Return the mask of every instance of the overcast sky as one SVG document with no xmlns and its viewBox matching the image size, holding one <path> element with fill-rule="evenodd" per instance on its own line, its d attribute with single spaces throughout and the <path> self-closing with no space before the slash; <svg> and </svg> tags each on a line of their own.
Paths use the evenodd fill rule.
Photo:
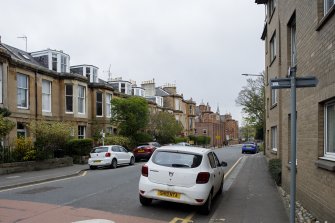
<svg viewBox="0 0 335 223">
<path fill-rule="evenodd" d="M 244 73 L 261 73 L 264 69 L 264 44 L 260 39 L 264 23 L 264 6 L 255 4 L 253 0 L 73 0 L 1 0 L 0 32 L 2 42 L 24 50 L 25 46 L 25 41 L 16 37 L 24 35 L 28 37 L 28 52 L 49 49 L 62 50 L 71 56 L 70 65 L 89 64 L 99 67 L 99 77 L 106 81 L 108 77 L 107 70 L 111 65 L 112 78 L 121 77 L 126 80 L 135 80 L 138 85 L 143 81 L 154 79 L 158 87 L 166 83 L 176 84 L 178 93 L 183 94 L 185 99 L 193 98 L 198 104 L 208 102 L 215 113 L 218 104 L 222 115 L 228 112 L 241 123 L 242 119 L 241 108 L 236 105 L 235 101 L 242 86 L 246 85 L 246 77 L 240 75 Z"/>
</svg>

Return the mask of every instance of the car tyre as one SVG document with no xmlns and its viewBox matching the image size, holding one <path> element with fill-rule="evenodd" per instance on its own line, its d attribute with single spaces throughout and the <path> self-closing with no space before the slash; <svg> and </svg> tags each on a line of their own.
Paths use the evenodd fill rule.
<svg viewBox="0 0 335 223">
<path fill-rule="evenodd" d="M 139 158 L 135 158 L 135 162 L 139 162 L 141 160 Z"/>
<path fill-rule="evenodd" d="M 143 197 L 142 195 L 139 195 L 139 199 L 141 204 L 144 206 L 148 206 L 152 203 L 152 199 Z"/>
<path fill-rule="evenodd" d="M 223 191 L 224 177 L 221 182 L 221 183 L 220 187 L 218 191 L 218 195 L 220 195 L 224 192 Z"/>
<path fill-rule="evenodd" d="M 200 209 L 200 213 L 206 215 L 208 215 L 210 213 L 212 206 L 212 192 L 211 192 L 208 197 L 206 203 L 201 206 Z"/>
<path fill-rule="evenodd" d="M 98 168 L 95 166 L 91 166 L 90 164 L 89 168 L 92 170 L 94 170 Z"/>
<path fill-rule="evenodd" d="M 115 169 L 117 166 L 117 160 L 115 159 L 113 159 L 111 163 L 111 169 Z"/>
<path fill-rule="evenodd" d="M 135 161 L 135 158 L 133 157 L 131 157 L 129 165 L 134 165 Z"/>
</svg>

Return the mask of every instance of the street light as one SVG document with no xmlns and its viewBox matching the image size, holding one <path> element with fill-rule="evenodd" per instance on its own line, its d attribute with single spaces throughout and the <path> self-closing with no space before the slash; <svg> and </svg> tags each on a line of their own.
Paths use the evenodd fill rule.
<svg viewBox="0 0 335 223">
<path fill-rule="evenodd" d="M 244 74 L 246 73 L 240 75 L 247 76 L 256 76 L 263 77 L 264 79 L 264 75 L 262 74 Z"/>
<path fill-rule="evenodd" d="M 263 120 L 263 144 L 264 146 L 263 151 L 264 157 L 266 153 L 265 135 L 266 131 L 266 121 L 265 116 L 266 118 L 265 111 L 266 100 L 265 93 L 265 84 L 264 75 L 262 74 L 250 74 L 244 73 L 240 75 L 247 76 L 251 76 L 262 77 L 263 83 L 263 92 L 264 90 L 263 94 L 264 108 L 263 108 L 264 110 L 263 117 L 264 115 Z"/>
</svg>

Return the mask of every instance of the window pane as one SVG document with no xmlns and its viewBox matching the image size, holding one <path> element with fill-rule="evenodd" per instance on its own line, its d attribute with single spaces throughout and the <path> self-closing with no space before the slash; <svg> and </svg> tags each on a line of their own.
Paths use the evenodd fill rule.
<svg viewBox="0 0 335 223">
<path fill-rule="evenodd" d="M 97 92 L 96 95 L 96 106 L 97 112 L 96 110 L 97 116 L 102 116 L 102 94 L 101 92 Z"/>
<path fill-rule="evenodd" d="M 73 112 L 73 86 L 68 84 L 66 86 L 66 93 L 65 91 L 66 97 L 66 112 Z"/>
<path fill-rule="evenodd" d="M 25 88 L 26 90 L 27 86 L 27 77 L 26 75 L 18 74 L 17 77 L 17 86 L 20 88 Z"/>
<path fill-rule="evenodd" d="M 18 107 L 22 107 L 27 108 L 28 106 L 28 78 L 26 75 L 18 74 L 17 75 L 17 105 Z"/>
<path fill-rule="evenodd" d="M 326 152 L 329 153 L 335 153 L 335 104 L 334 104 L 327 106 L 327 115 L 326 113 L 327 118 L 326 129 L 327 127 L 327 132 L 326 139 L 327 137 L 326 146 L 327 144 Z"/>
<path fill-rule="evenodd" d="M 78 112 L 81 113 L 85 113 L 85 87 L 82 86 L 78 86 Z"/>
</svg>

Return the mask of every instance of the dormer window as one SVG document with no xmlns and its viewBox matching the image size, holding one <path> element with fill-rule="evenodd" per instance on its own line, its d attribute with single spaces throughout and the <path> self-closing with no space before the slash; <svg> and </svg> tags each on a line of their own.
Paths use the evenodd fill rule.
<svg viewBox="0 0 335 223">
<path fill-rule="evenodd" d="M 67 72 L 67 60 L 66 56 L 62 55 L 61 56 L 61 72 Z"/>
<path fill-rule="evenodd" d="M 57 71 L 57 54 L 56 53 L 52 53 L 52 69 L 53 71 Z"/>
<path fill-rule="evenodd" d="M 61 72 L 69 72 L 69 64 L 70 56 L 66 54 L 61 51 L 52 50 L 50 49 L 31 53 L 31 56 L 36 60 L 43 66 L 49 69 L 60 73 Z"/>
<path fill-rule="evenodd" d="M 79 74 L 83 76 L 88 78 L 89 82 L 93 83 L 97 83 L 98 81 L 98 68 L 92 65 L 88 65 L 84 64 L 85 65 L 79 65 L 73 66 L 72 65 L 70 69 L 71 73 Z"/>
</svg>

